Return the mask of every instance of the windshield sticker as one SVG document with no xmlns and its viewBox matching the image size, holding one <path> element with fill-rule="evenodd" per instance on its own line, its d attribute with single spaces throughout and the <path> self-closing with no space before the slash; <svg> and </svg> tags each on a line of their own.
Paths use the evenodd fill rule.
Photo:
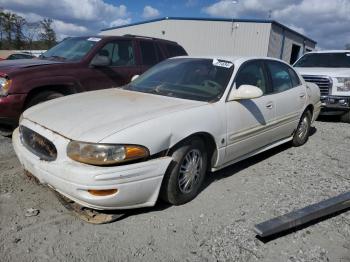
<svg viewBox="0 0 350 262">
<path fill-rule="evenodd" d="M 91 37 L 86 40 L 91 41 L 97 42 L 101 40 L 101 38 L 100 38 Z"/>
<path fill-rule="evenodd" d="M 216 66 L 227 68 L 229 68 L 233 66 L 233 63 L 226 61 L 220 61 L 217 59 L 213 59 L 213 65 Z"/>
</svg>

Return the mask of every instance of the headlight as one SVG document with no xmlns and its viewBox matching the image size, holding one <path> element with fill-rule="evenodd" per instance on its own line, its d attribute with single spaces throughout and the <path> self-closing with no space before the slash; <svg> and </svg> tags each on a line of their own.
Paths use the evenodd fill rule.
<svg viewBox="0 0 350 262">
<path fill-rule="evenodd" d="M 0 97 L 3 97 L 8 95 L 8 91 L 11 83 L 11 80 L 4 78 L 0 77 Z"/>
<path fill-rule="evenodd" d="M 350 92 L 350 78 L 346 77 L 339 77 L 341 78 L 336 78 L 339 84 L 337 87 L 337 91 L 340 92 Z"/>
<path fill-rule="evenodd" d="M 68 144 L 67 151 L 67 155 L 72 159 L 76 161 L 88 164 L 104 166 L 105 165 L 113 165 L 118 164 L 129 161 L 145 158 L 149 156 L 149 150 L 143 146 L 135 145 L 104 144 L 98 144 L 80 142 L 76 141 L 73 141 Z"/>
</svg>

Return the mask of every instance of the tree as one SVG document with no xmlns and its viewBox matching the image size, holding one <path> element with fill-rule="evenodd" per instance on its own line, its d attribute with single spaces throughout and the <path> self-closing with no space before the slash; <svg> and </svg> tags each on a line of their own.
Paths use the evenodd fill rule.
<svg viewBox="0 0 350 262">
<path fill-rule="evenodd" d="M 349 43 L 345 45 L 345 49 L 348 50 L 350 50 L 350 43 Z"/>
<path fill-rule="evenodd" d="M 26 23 L 26 21 L 23 17 L 16 15 L 15 14 L 14 25 L 13 23 L 15 37 L 15 41 L 14 45 L 16 49 L 21 49 L 23 46 L 23 39 L 24 37 L 23 32 L 23 28 Z"/>
<path fill-rule="evenodd" d="M 0 8 L 0 49 L 2 49 L 3 35 L 3 14 L 4 16 L 3 8 Z"/>
<path fill-rule="evenodd" d="M 33 49 L 33 42 L 38 38 L 40 30 L 40 22 L 34 22 L 30 23 L 26 23 L 23 31 L 24 37 L 28 45 L 28 49 L 31 50 Z"/>
<path fill-rule="evenodd" d="M 3 30 L 6 35 L 7 39 L 8 48 L 10 48 L 12 43 L 12 33 L 14 28 L 14 24 L 16 16 L 16 15 L 10 12 L 6 12 L 2 14 L 3 19 L 2 23 L 4 24 L 2 26 Z"/>
<path fill-rule="evenodd" d="M 56 44 L 56 34 L 52 27 L 53 20 L 49 18 L 45 18 L 44 20 L 40 21 L 40 23 L 42 31 L 40 34 L 40 39 L 45 42 L 47 48 L 51 48 L 52 46 Z"/>
</svg>

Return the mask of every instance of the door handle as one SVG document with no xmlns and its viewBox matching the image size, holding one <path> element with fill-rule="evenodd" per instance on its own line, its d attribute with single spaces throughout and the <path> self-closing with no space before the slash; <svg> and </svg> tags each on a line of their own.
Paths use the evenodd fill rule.
<svg viewBox="0 0 350 262">
<path fill-rule="evenodd" d="M 302 94 L 299 94 L 300 99 L 301 98 L 305 98 L 306 94 L 304 93 L 300 93 Z"/>
<path fill-rule="evenodd" d="M 269 103 L 267 104 L 266 105 L 267 110 L 268 109 L 272 109 L 273 107 L 273 103 Z"/>
</svg>

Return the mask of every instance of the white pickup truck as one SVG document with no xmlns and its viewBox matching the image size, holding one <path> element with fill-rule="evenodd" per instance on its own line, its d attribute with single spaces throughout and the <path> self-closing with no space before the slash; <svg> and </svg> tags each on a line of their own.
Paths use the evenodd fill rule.
<svg viewBox="0 0 350 262">
<path fill-rule="evenodd" d="M 304 55 L 294 64 L 295 69 L 300 73 L 307 82 L 311 82 L 316 84 L 319 86 L 321 94 L 322 109 L 321 114 L 336 115 L 341 115 L 342 121 L 350 123 L 350 50 L 340 50 L 338 51 L 323 51 L 311 52 Z"/>
</svg>

